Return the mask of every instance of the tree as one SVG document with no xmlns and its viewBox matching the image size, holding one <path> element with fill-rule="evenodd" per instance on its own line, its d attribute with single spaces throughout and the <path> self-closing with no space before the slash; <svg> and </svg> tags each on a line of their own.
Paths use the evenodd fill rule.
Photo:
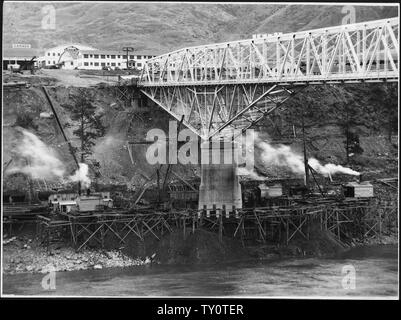
<svg viewBox="0 0 401 320">
<path fill-rule="evenodd" d="M 80 144 L 81 162 L 85 162 L 88 156 L 92 154 L 92 148 L 95 144 L 95 140 L 100 137 L 104 136 L 105 132 L 105 128 L 101 121 L 103 114 L 96 114 L 96 107 L 94 104 L 94 94 L 87 90 L 80 88 L 78 94 L 71 96 L 71 103 L 65 104 L 62 106 L 71 112 L 71 119 L 76 123 L 72 124 L 67 122 L 66 127 L 71 127 L 76 128 L 72 133 L 79 138 Z M 76 153 L 78 148 L 74 147 Z"/>
<path fill-rule="evenodd" d="M 388 140 L 391 144 L 392 133 L 397 132 L 398 134 L 398 92 L 396 83 L 387 83 L 385 84 L 377 84 L 371 88 L 371 94 L 369 98 L 368 102 L 375 106 L 375 110 L 378 116 L 379 125 L 386 129 L 387 137 Z"/>
</svg>

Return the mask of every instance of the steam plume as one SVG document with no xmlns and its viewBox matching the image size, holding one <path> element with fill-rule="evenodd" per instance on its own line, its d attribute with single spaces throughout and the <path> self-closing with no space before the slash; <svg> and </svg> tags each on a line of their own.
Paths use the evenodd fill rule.
<svg viewBox="0 0 401 320">
<path fill-rule="evenodd" d="M 48 147 L 36 136 L 28 131 L 23 129 L 19 129 L 22 134 L 22 138 L 15 150 L 19 157 L 28 160 L 26 161 L 21 161 L 8 170 L 8 174 L 20 172 L 28 175 L 33 179 L 57 180 L 62 178 L 65 172 L 65 166 L 58 158 L 58 156 L 55 151 Z"/>
<path fill-rule="evenodd" d="M 262 161 L 266 164 L 276 166 L 288 168 L 294 173 L 297 174 L 304 175 L 305 171 L 304 159 L 303 156 L 293 151 L 289 146 L 281 145 L 274 146 L 270 144 L 265 140 L 263 140 L 256 134 L 254 144 L 262 151 L 260 156 Z M 341 173 L 351 175 L 359 175 L 359 172 L 352 170 L 352 169 L 331 163 L 323 165 L 315 158 L 309 158 L 308 163 L 315 171 L 325 176 L 331 176 L 337 173 Z M 266 178 L 259 175 L 257 173 L 246 168 L 238 168 L 238 175 L 246 175 L 255 180 L 265 180 Z"/>
<path fill-rule="evenodd" d="M 89 188 L 91 181 L 91 180 L 88 175 L 88 165 L 84 163 L 79 163 L 79 168 L 73 175 L 68 178 L 68 180 L 75 182 L 81 182 L 82 186 L 82 188 Z"/>
<path fill-rule="evenodd" d="M 257 144 L 262 150 L 261 158 L 266 162 L 273 165 L 287 167 L 293 172 L 297 174 L 304 174 L 305 169 L 303 156 L 292 151 L 290 147 L 285 145 L 273 146 L 257 137 L 256 140 Z M 329 176 L 333 175 L 337 173 L 342 173 L 350 175 L 359 175 L 359 172 L 353 170 L 349 168 L 334 164 L 329 163 L 329 164 L 322 165 L 317 159 L 313 158 L 309 158 L 308 163 L 314 170 L 321 174 L 325 176 Z"/>
<path fill-rule="evenodd" d="M 76 182 L 81 181 L 83 188 L 88 188 L 91 182 L 91 181 L 88 175 L 88 166 L 83 163 L 79 163 L 79 169 L 71 176 L 64 178 L 66 169 L 64 164 L 58 157 L 57 153 L 51 148 L 47 146 L 34 134 L 24 129 L 17 129 L 22 133 L 22 137 L 14 151 L 19 156 L 19 161 L 15 161 L 15 165 L 6 172 L 7 174 L 18 173 L 23 173 L 30 176 L 33 179 L 43 179 L 51 181 L 59 180 L 63 182 L 67 181 Z"/>
</svg>

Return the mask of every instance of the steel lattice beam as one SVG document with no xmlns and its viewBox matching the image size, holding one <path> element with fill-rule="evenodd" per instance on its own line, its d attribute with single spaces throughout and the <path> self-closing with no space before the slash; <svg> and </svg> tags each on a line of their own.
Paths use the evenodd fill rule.
<svg viewBox="0 0 401 320">
<path fill-rule="evenodd" d="M 138 85 L 144 94 L 180 121 L 183 115 L 183 123 L 190 129 L 204 139 L 208 139 L 221 132 L 227 127 L 245 130 L 273 111 L 301 88 L 309 84 L 398 81 L 399 33 L 399 25 L 398 18 L 388 19 L 299 32 L 231 42 L 186 48 L 150 59 L 146 62 Z"/>
<path fill-rule="evenodd" d="M 302 88 L 301 86 L 293 87 L 283 86 L 274 84 L 270 85 L 248 84 L 236 84 L 234 85 L 204 86 L 150 87 L 142 90 L 144 94 L 177 119 L 180 120 L 184 116 L 183 123 L 195 133 L 204 139 L 208 139 L 223 131 L 226 127 L 243 130 L 248 128 L 272 112 L 298 90 Z"/>
<path fill-rule="evenodd" d="M 145 64 L 139 85 L 147 87 L 158 86 L 219 85 L 241 83 L 278 83 L 283 84 L 299 82 L 306 83 L 380 81 L 394 81 L 398 80 L 399 42 L 399 25 L 398 18 L 387 19 L 307 31 L 269 36 L 259 39 L 251 39 L 186 48 L 150 59 Z"/>
</svg>

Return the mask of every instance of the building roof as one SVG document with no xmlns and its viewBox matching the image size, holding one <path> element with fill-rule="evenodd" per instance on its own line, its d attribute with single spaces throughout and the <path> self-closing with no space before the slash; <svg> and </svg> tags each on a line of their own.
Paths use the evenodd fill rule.
<svg viewBox="0 0 401 320">
<path fill-rule="evenodd" d="M 48 51 L 52 51 L 62 49 L 64 49 L 72 46 L 75 47 L 80 50 L 98 50 L 95 48 L 90 46 L 84 45 L 77 43 L 67 43 L 69 44 L 58 45 L 60 46 L 52 47 L 45 50 Z"/>
<path fill-rule="evenodd" d="M 40 55 L 40 51 L 39 49 L 29 48 L 3 48 L 3 59 L 10 57 L 17 57 L 29 59 L 33 58 L 34 56 L 38 57 Z"/>
<path fill-rule="evenodd" d="M 364 181 L 360 183 L 356 182 L 350 182 L 345 185 L 351 187 L 364 188 L 368 187 L 370 188 L 374 186 L 369 182 L 367 181 Z"/>
<path fill-rule="evenodd" d="M 81 53 L 86 54 L 97 54 L 116 55 L 125 55 L 126 53 L 125 51 L 121 50 L 107 50 L 97 49 L 95 50 L 80 50 Z M 131 51 L 130 53 L 129 51 L 129 55 L 142 56 L 155 56 L 155 54 L 144 52 Z"/>
<path fill-rule="evenodd" d="M 73 205 L 77 205 L 76 201 L 68 200 L 63 200 L 65 201 L 61 201 L 57 202 L 60 203 L 58 204 L 62 206 L 63 205 L 68 205 L 66 206 Z"/>
</svg>

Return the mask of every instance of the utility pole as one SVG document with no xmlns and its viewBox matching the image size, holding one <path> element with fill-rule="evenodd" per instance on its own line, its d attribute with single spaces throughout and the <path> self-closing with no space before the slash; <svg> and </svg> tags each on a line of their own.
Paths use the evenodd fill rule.
<svg viewBox="0 0 401 320">
<path fill-rule="evenodd" d="M 306 148 L 305 128 L 304 121 L 304 112 L 302 109 L 302 125 L 303 143 L 304 162 L 305 170 L 305 186 L 309 191 L 309 168 L 307 155 Z"/>
<path fill-rule="evenodd" d="M 129 52 L 133 52 L 134 50 L 134 48 L 132 47 L 123 47 L 122 50 L 126 52 L 126 65 L 128 71 L 129 68 Z"/>
</svg>

